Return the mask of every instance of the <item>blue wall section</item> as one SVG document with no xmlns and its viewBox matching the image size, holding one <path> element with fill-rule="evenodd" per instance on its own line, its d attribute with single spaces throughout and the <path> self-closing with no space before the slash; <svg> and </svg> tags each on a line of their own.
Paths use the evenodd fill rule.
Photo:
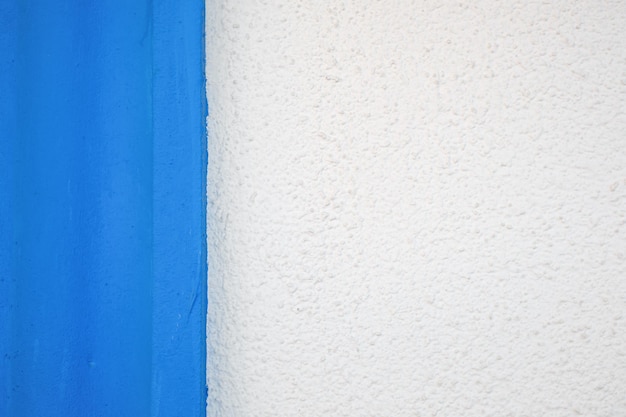
<svg viewBox="0 0 626 417">
<path fill-rule="evenodd" d="M 67 1 L 14 1 L 4 1 L 0 7 L 0 73 L 2 92 L 0 96 L 0 253 L 0 416 L 204 416 L 205 390 L 205 338 L 206 278 L 204 181 L 205 167 L 203 40 L 203 2 L 196 1 L 181 6 L 174 2 L 124 1 L 81 2 Z"/>
</svg>

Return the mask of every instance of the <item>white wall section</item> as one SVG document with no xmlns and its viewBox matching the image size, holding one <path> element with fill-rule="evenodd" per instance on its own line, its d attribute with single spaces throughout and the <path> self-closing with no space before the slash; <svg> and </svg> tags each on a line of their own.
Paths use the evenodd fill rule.
<svg viewBox="0 0 626 417">
<path fill-rule="evenodd" d="M 625 416 L 626 404 L 626 6 L 623 1 L 383 1 L 209 0 L 207 6 L 207 69 L 209 100 L 209 415 L 222 417 L 415 416 Z"/>
</svg>

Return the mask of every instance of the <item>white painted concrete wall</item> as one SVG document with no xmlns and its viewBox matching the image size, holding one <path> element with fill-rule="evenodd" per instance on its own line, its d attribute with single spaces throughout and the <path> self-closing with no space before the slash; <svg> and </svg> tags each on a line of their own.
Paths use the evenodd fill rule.
<svg viewBox="0 0 626 417">
<path fill-rule="evenodd" d="M 209 100 L 209 239 L 210 265 L 209 350 L 210 417 L 343 416 L 626 416 L 626 4 L 622 1 L 383 1 L 209 0 L 207 6 L 207 65 Z"/>
</svg>

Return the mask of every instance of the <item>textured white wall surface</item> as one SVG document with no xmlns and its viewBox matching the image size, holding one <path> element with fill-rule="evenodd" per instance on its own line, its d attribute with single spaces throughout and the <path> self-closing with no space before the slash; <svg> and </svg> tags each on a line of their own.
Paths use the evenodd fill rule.
<svg viewBox="0 0 626 417">
<path fill-rule="evenodd" d="M 209 0 L 207 4 L 207 70 L 210 113 L 209 128 L 209 415 L 223 417 L 412 416 L 626 416 L 626 3 L 622 1 L 543 1 Z"/>
</svg>

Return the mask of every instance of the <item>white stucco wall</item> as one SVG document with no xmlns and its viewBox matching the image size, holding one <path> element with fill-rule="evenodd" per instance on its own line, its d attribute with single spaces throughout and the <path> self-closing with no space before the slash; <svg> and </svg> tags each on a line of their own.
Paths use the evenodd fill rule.
<svg viewBox="0 0 626 417">
<path fill-rule="evenodd" d="M 209 415 L 222 417 L 353 416 L 626 416 L 626 6 L 623 1 L 383 1 L 209 0 L 207 4 L 207 64 L 209 115 Z"/>
</svg>

